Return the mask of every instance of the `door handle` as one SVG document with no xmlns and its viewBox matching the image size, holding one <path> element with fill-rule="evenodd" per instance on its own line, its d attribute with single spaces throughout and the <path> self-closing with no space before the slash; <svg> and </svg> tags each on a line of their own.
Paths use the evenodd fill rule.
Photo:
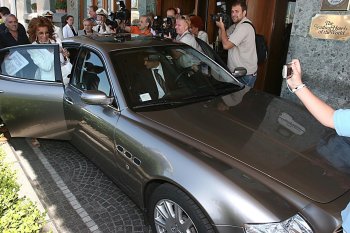
<svg viewBox="0 0 350 233">
<path fill-rule="evenodd" d="M 64 97 L 64 101 L 71 105 L 73 105 L 74 104 L 71 98 L 69 97 Z"/>
</svg>

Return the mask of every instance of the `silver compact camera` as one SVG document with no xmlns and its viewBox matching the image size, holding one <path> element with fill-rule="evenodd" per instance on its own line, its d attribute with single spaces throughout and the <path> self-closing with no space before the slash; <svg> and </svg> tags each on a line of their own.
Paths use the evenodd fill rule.
<svg viewBox="0 0 350 233">
<path fill-rule="evenodd" d="M 293 64 L 291 63 L 287 63 L 287 64 L 283 66 L 282 72 L 282 76 L 285 80 L 286 79 L 292 78 L 290 77 L 293 75 L 293 71 L 291 65 Z"/>
</svg>

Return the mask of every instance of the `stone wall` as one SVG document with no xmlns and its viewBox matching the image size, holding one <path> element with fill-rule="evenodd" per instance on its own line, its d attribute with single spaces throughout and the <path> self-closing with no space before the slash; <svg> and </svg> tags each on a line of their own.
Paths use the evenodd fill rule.
<svg viewBox="0 0 350 233">
<path fill-rule="evenodd" d="M 156 1 L 154 0 L 139 0 L 138 3 L 138 8 L 140 15 L 145 15 L 151 12 L 155 14 L 156 12 Z"/>
<path fill-rule="evenodd" d="M 79 16 L 80 14 L 84 14 L 84 12 L 80 12 L 79 5 L 78 1 L 72 0 L 67 0 L 67 14 L 72 15 L 74 18 L 74 26 L 77 30 L 81 29 L 79 27 Z M 64 22 L 62 26 L 65 26 L 65 22 Z"/>
<path fill-rule="evenodd" d="M 349 50 L 350 46 L 350 40 L 346 41 L 328 40 L 315 39 L 308 35 L 312 18 L 316 14 L 331 14 L 348 15 L 350 11 L 320 11 L 322 1 L 318 0 L 296 0 L 296 6 L 287 60 L 289 61 L 293 58 L 297 58 L 301 61 L 303 73 L 303 80 L 314 93 L 326 102 L 335 108 L 346 107 L 350 107 L 350 97 L 349 93 L 350 87 L 350 54 Z M 291 93 L 287 90 L 285 82 L 283 82 L 281 96 L 294 101 L 299 102 L 295 95 Z"/>
</svg>

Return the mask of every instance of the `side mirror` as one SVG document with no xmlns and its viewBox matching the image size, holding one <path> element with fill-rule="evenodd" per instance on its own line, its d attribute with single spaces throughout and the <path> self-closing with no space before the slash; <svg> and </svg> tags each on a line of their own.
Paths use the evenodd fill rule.
<svg viewBox="0 0 350 233">
<path fill-rule="evenodd" d="M 237 78 L 245 76 L 247 73 L 247 69 L 243 67 L 237 67 L 233 70 L 235 71 L 231 74 L 236 78 Z"/>
<path fill-rule="evenodd" d="M 87 90 L 82 93 L 81 98 L 85 103 L 93 105 L 108 105 L 112 103 L 113 102 L 113 98 L 109 97 L 107 97 L 105 93 L 97 90 Z"/>
</svg>

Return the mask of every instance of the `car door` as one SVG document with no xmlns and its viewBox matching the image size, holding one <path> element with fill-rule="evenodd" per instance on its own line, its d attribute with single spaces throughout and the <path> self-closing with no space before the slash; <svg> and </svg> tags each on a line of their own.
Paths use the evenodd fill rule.
<svg viewBox="0 0 350 233">
<path fill-rule="evenodd" d="M 30 137 L 60 139 L 69 139 L 63 108 L 63 100 L 64 86 L 62 82 L 58 45 L 27 45 L 8 48 L 0 50 L 0 115 L 1 119 L 6 125 L 12 137 Z"/>
<path fill-rule="evenodd" d="M 105 64 L 103 55 L 96 50 L 90 48 L 82 47 L 79 53 L 69 85 L 67 86 L 64 98 L 65 104 L 65 113 L 67 117 L 68 127 L 72 134 L 72 138 L 71 142 L 81 151 L 97 164 L 105 171 L 112 176 L 118 177 L 115 167 L 114 154 L 114 135 L 117 122 L 120 115 L 114 97 L 108 72 L 108 68 Z M 113 103 L 107 104 L 91 104 L 83 100 L 83 96 L 87 93 L 95 93 L 102 93 L 108 97 L 114 99 Z"/>
</svg>

